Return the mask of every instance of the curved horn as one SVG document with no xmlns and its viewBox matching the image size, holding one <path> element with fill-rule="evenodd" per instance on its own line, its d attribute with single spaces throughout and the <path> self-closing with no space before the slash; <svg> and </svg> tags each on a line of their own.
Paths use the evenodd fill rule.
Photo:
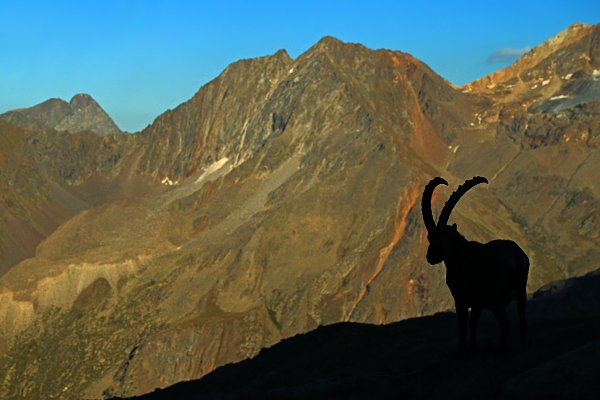
<svg viewBox="0 0 600 400">
<path fill-rule="evenodd" d="M 425 226 L 428 232 L 432 232 L 436 228 L 436 224 L 432 214 L 431 201 L 433 192 L 436 187 L 441 184 L 448 185 L 447 181 L 440 177 L 435 177 L 429 181 L 429 182 L 425 187 L 422 197 L 422 201 L 421 206 L 422 210 L 422 214 Z"/>
<path fill-rule="evenodd" d="M 477 176 L 471 179 L 466 181 L 461 185 L 457 189 L 449 198 L 446 202 L 441 212 L 439 217 L 437 226 L 446 225 L 453 209 L 462 196 L 469 190 L 475 186 L 481 183 L 488 183 L 488 181 L 485 177 Z"/>
</svg>

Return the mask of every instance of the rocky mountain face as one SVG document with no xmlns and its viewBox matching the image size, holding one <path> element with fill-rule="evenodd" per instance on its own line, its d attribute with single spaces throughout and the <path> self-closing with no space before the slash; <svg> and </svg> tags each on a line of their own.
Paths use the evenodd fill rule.
<svg viewBox="0 0 600 400">
<path fill-rule="evenodd" d="M 47 128 L 32 130 L 9 123 L 0 117 L 0 275 L 23 259 L 34 256 L 36 246 L 60 225 L 82 210 L 97 205 L 114 196 L 114 179 L 123 164 L 124 157 L 132 147 L 134 138 L 123 135 L 100 136 L 90 132 L 72 134 Z"/>
<path fill-rule="evenodd" d="M 225 364 L 248 358 L 285 338 L 341 321 L 383 324 L 448 309 L 453 304 L 444 282 L 444 267 L 425 264 L 426 238 L 419 205 L 422 189 L 430 178 L 440 174 L 454 186 L 475 175 L 487 176 L 490 186 L 471 190 L 451 215 L 466 238 L 483 241 L 501 237 L 516 240 L 531 258 L 530 292 L 551 281 L 597 270 L 600 187 L 593 168 L 598 163 L 599 107 L 594 88 L 598 69 L 598 26 L 575 25 L 538 47 L 510 68 L 458 89 L 409 54 L 344 43 L 328 36 L 293 61 L 284 51 L 265 57 L 234 63 L 188 101 L 158 117 L 150 127 L 135 135 L 94 135 L 0 121 L 0 138 L 15 148 L 9 152 L 0 149 L 4 254 L 5 272 L 0 278 L 1 398 L 35 397 L 98 398 L 141 394 L 185 380 L 196 379 Z M 59 206 L 69 210 L 28 244 L 45 238 L 25 260 L 13 266 L 11 247 L 26 241 L 9 229 L 17 219 L 27 226 L 39 226 L 31 209 L 51 213 Z M 438 211 L 453 188 L 436 192 L 433 211 Z M 18 165 L 29 165 L 28 181 Z"/>
<path fill-rule="evenodd" d="M 79 212 L 118 197 L 132 190 L 123 187 L 125 182 L 115 180 L 138 139 L 129 135 L 123 135 L 112 120 L 93 98 L 85 94 L 77 94 L 68 103 L 59 99 L 52 99 L 31 108 L 10 111 L 0 116 L 0 166 L 0 191 L 0 275 L 23 259 L 34 256 L 37 245 L 60 225 Z"/>
<path fill-rule="evenodd" d="M 13 110 L 0 115 L 0 118 L 20 127 L 36 130 L 47 128 L 51 128 L 59 131 L 68 131 L 74 133 L 86 131 L 90 131 L 100 135 L 113 135 L 122 133 L 121 131 L 110 117 L 89 94 L 76 94 L 69 102 L 59 99 L 51 99 L 30 108 Z"/>
</svg>

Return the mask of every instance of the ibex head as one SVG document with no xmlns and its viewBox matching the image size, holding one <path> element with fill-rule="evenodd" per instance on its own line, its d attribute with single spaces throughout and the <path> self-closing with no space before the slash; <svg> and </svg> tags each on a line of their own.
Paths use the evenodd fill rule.
<svg viewBox="0 0 600 400">
<path fill-rule="evenodd" d="M 451 226 L 447 225 L 451 212 L 463 195 L 474 186 L 481 183 L 488 183 L 487 179 L 483 177 L 477 176 L 464 182 L 449 198 L 446 202 L 440 214 L 437 225 L 432 214 L 431 201 L 433 192 L 436 187 L 441 184 L 448 185 L 447 181 L 440 177 L 433 178 L 425 187 L 422 198 L 422 213 L 425 226 L 428 232 L 429 245 L 426 258 L 428 262 L 432 265 L 443 262 L 448 252 L 454 245 L 456 238 L 463 237 L 458 233 L 456 223 Z"/>
</svg>

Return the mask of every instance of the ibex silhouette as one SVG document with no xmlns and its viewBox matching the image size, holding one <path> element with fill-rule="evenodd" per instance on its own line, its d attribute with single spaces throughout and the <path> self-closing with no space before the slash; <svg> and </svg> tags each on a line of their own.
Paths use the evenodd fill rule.
<svg viewBox="0 0 600 400">
<path fill-rule="evenodd" d="M 433 265 L 444 261 L 446 268 L 446 282 L 454 298 L 459 325 L 459 346 L 464 349 L 466 342 L 466 329 L 469 307 L 471 311 L 470 326 L 471 345 L 475 345 L 478 320 L 482 309 L 489 309 L 494 313 L 500 324 L 502 336 L 501 341 L 503 348 L 506 344 L 510 323 L 505 311 L 506 305 L 516 299 L 520 325 L 521 339 L 526 340 L 526 289 L 529 267 L 529 260 L 526 254 L 515 242 L 507 240 L 494 240 L 485 244 L 467 240 L 458 232 L 456 224 L 447 225 L 451 212 L 463 195 L 477 184 L 489 182 L 484 177 L 476 176 L 463 184 L 449 197 L 442 210 L 436 225 L 432 213 L 431 200 L 434 189 L 441 184 L 448 185 L 447 181 L 440 177 L 433 178 L 425 187 L 422 198 L 422 214 L 428 234 L 429 245 L 426 258 L 429 263 Z"/>
</svg>

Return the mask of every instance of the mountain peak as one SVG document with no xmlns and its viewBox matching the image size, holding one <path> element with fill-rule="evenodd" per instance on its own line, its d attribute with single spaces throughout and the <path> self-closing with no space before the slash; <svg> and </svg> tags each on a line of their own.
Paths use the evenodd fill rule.
<svg viewBox="0 0 600 400">
<path fill-rule="evenodd" d="M 592 25 L 580 23 L 575 23 L 529 51 L 511 65 L 463 86 L 463 91 L 485 94 L 511 101 L 520 102 L 526 108 L 539 99 L 552 96 L 566 84 L 572 83 L 572 77 L 582 75 L 588 76 L 598 67 L 594 49 L 595 37 L 599 36 L 600 25 Z"/>
<path fill-rule="evenodd" d="M 61 131 L 68 131 L 74 133 L 84 131 L 92 131 L 99 135 L 118 134 L 122 133 L 111 118 L 93 98 L 90 94 L 78 93 L 73 96 L 69 102 L 56 98 L 52 98 L 32 107 L 10 111 L 0 116 L 13 124 L 30 129 L 37 129 L 50 128 Z"/>
<path fill-rule="evenodd" d="M 575 40 L 579 39 L 583 36 L 589 34 L 591 29 L 593 28 L 593 25 L 582 23 L 575 23 L 560 32 L 546 41 L 542 45 L 538 46 L 539 48 L 548 47 L 560 47 L 568 44 Z"/>
<path fill-rule="evenodd" d="M 351 43 L 347 43 L 334 37 L 330 36 L 324 36 L 305 53 L 322 52 L 328 53 L 349 46 L 358 46 L 357 44 Z"/>
<path fill-rule="evenodd" d="M 94 105 L 99 107 L 98 103 L 95 101 L 91 95 L 84 93 L 78 93 L 73 96 L 70 101 L 69 104 L 74 107 L 78 107 L 80 108 L 89 106 Z"/>
<path fill-rule="evenodd" d="M 394 66 L 398 66 L 398 63 L 406 62 L 413 63 L 423 63 L 410 54 L 399 51 L 382 48 L 383 49 L 372 49 L 367 47 L 360 43 L 346 42 L 331 36 L 324 36 L 308 50 L 307 50 L 305 54 L 320 53 L 325 53 L 336 56 L 334 57 L 348 55 L 352 58 L 362 55 L 362 57 L 370 58 L 376 54 L 382 54 L 391 60 Z"/>
<path fill-rule="evenodd" d="M 341 40 L 329 35 L 327 35 L 323 37 L 317 42 L 317 45 L 336 45 L 342 44 L 346 43 L 342 41 Z"/>
<path fill-rule="evenodd" d="M 291 58 L 285 49 L 279 49 L 273 56 L 278 58 L 291 59 Z"/>
<path fill-rule="evenodd" d="M 592 28 L 595 26 L 592 24 L 577 22 L 569 26 L 566 30 L 570 30 L 587 29 Z"/>
</svg>

